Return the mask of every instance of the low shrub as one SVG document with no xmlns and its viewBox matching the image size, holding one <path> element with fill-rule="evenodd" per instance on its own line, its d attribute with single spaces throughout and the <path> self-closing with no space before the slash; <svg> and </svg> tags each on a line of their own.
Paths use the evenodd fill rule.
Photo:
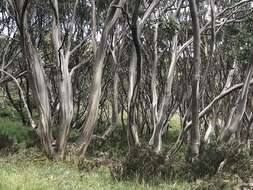
<svg viewBox="0 0 253 190">
<path fill-rule="evenodd" d="M 148 146 L 143 146 L 141 147 L 137 147 L 132 149 L 132 151 L 128 153 L 124 159 L 111 167 L 111 175 L 114 179 L 119 180 L 132 180 L 137 181 L 141 183 L 157 183 L 163 181 L 177 181 L 190 180 L 191 172 L 189 164 L 183 161 L 168 160 L 165 153 L 158 153 L 154 152 L 152 147 Z"/>
<path fill-rule="evenodd" d="M 0 134 L 0 150 L 7 147 L 11 147 L 14 143 L 12 139 L 10 139 L 7 135 L 3 134 Z"/>
<path fill-rule="evenodd" d="M 245 182 L 249 182 L 250 178 L 252 178 L 253 176 L 253 157 L 246 152 L 236 152 L 231 155 L 227 156 L 227 160 L 225 165 L 224 167 L 224 171 L 234 174 L 236 174 Z"/>
<path fill-rule="evenodd" d="M 120 180 L 136 180 L 140 182 L 146 181 L 153 181 L 158 178 L 162 179 L 164 177 L 164 173 L 167 168 L 166 167 L 166 159 L 165 155 L 156 153 L 150 148 L 152 147 L 145 146 L 138 148 L 140 147 L 133 148 L 131 152 L 127 154 L 125 158 L 119 165 L 115 166 L 111 172 L 115 179 Z"/>
<path fill-rule="evenodd" d="M 238 188 L 242 182 L 240 178 L 238 176 L 225 173 L 218 173 L 210 178 L 206 178 L 201 180 L 197 180 L 192 189 L 195 190 L 226 190 L 241 189 L 239 188 Z"/>
<path fill-rule="evenodd" d="M 239 146 L 234 143 L 225 145 L 220 145 L 216 143 L 211 144 L 202 144 L 200 148 L 200 153 L 199 158 L 195 161 L 191 163 L 181 160 L 167 160 L 165 153 L 158 154 L 153 151 L 152 147 L 148 146 L 134 148 L 122 161 L 111 170 L 112 176 L 117 180 L 136 180 L 140 182 L 155 182 L 158 180 L 168 181 L 175 180 L 183 181 L 185 180 L 190 181 L 194 181 L 199 179 L 210 178 L 217 175 L 219 169 L 222 162 L 225 161 L 225 164 L 221 172 L 230 173 L 233 175 L 238 175 L 245 183 L 252 177 L 253 173 L 253 160 L 250 155 L 240 151 Z"/>
<path fill-rule="evenodd" d="M 88 148 L 87 154 L 90 156 L 100 156 L 97 154 L 105 153 L 111 156 L 108 157 L 110 157 L 117 158 L 125 156 L 128 150 L 127 143 L 127 139 L 125 129 L 121 126 L 117 126 L 109 137 L 105 139 L 103 139 L 98 136 L 96 136 L 94 135 Z"/>
<path fill-rule="evenodd" d="M 13 117 L 15 114 L 13 109 L 11 108 L 13 107 L 7 106 L 5 107 L 3 109 L 3 106 L 0 110 L 0 116 L 1 118 L 5 117 L 9 118 L 13 118 Z"/>
<path fill-rule="evenodd" d="M 0 135 L 5 136 L 5 138 L 8 138 L 11 142 L 12 140 L 12 144 L 5 144 L 6 149 L 7 148 L 12 145 L 15 144 L 22 144 L 22 146 L 27 147 L 35 146 L 39 144 L 39 140 L 37 136 L 32 130 L 31 128 L 27 127 L 22 125 L 22 123 L 16 122 L 6 119 L 0 118 Z"/>
<path fill-rule="evenodd" d="M 202 143 L 200 147 L 200 152 L 199 156 L 197 160 L 190 164 L 190 168 L 193 180 L 194 179 L 202 178 L 209 175 L 209 177 L 215 175 L 217 172 L 221 162 L 226 158 L 226 149 L 224 146 L 218 145 L 218 144 L 214 142 L 215 143 L 207 144 Z"/>
</svg>

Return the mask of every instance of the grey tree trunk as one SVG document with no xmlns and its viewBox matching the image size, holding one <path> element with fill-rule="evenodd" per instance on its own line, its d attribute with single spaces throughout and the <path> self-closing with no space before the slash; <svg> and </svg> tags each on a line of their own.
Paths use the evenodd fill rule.
<svg viewBox="0 0 253 190">
<path fill-rule="evenodd" d="M 235 105 L 232 110 L 231 110 L 229 119 L 228 120 L 227 125 L 223 132 L 221 133 L 220 140 L 223 141 L 227 142 L 230 138 L 232 134 L 236 133 L 239 128 L 240 128 L 240 124 L 244 114 L 246 107 L 247 99 L 249 88 L 250 83 L 253 73 L 253 49 L 252 51 L 249 60 L 248 68 L 248 72 L 242 89 L 238 97 Z"/>
<path fill-rule="evenodd" d="M 165 91 L 162 97 L 162 101 L 160 105 L 157 105 L 158 96 L 157 93 L 155 83 L 156 85 L 157 78 L 156 80 L 157 64 L 158 60 L 157 55 L 157 49 L 156 45 L 157 41 L 157 32 L 158 26 L 155 26 L 154 42 L 155 44 L 155 58 L 152 73 L 152 100 L 153 98 L 152 107 L 153 131 L 149 144 L 154 146 L 156 152 L 160 152 L 162 147 L 162 137 L 164 125 L 166 121 L 166 118 L 169 117 L 167 113 L 171 99 L 172 92 L 172 88 L 174 76 L 174 73 L 177 61 L 178 36 L 178 32 L 176 31 L 175 35 L 173 36 L 172 43 L 172 52 L 169 70 L 167 74 L 166 85 Z M 179 1 L 177 9 L 173 16 L 176 19 L 180 10 L 183 1 Z"/>
<path fill-rule="evenodd" d="M 115 54 L 115 50 L 114 47 L 116 46 L 113 46 L 113 50 L 112 48 L 111 53 L 113 58 L 114 66 L 115 74 L 114 72 L 113 83 L 113 94 L 112 109 L 112 113 L 111 124 L 110 126 L 105 132 L 102 136 L 102 139 L 105 139 L 110 136 L 116 127 L 119 123 L 119 118 L 118 113 L 119 115 L 118 102 L 118 86 L 119 82 L 118 67 L 118 63 L 117 58 Z M 115 39 L 113 44 L 115 45 Z"/>
<path fill-rule="evenodd" d="M 219 115 L 217 115 L 219 111 L 221 106 L 221 102 L 219 102 L 217 107 L 212 110 L 214 110 L 213 113 L 212 119 L 205 134 L 204 139 L 206 142 L 210 142 L 211 141 L 210 137 L 213 135 L 215 135 L 215 127 L 217 126 L 218 116 Z M 221 93 L 223 93 L 228 89 L 231 87 L 232 81 L 236 72 L 238 64 L 237 60 L 235 60 L 233 66 L 233 67 L 229 72 L 227 78 L 226 83 Z"/>
<path fill-rule="evenodd" d="M 60 106 L 60 114 L 61 112 L 60 124 L 57 128 L 56 145 L 57 159 L 62 160 L 64 159 L 66 143 L 67 143 L 67 137 L 73 116 L 73 94 L 72 83 L 71 78 L 72 80 L 72 74 L 69 70 L 69 61 L 71 54 L 70 48 L 71 46 L 71 38 L 74 32 L 73 30 L 74 26 L 74 22 L 76 11 L 78 1 L 76 0 L 73 12 L 72 18 L 69 25 L 69 35 L 67 41 L 65 42 L 61 40 L 60 22 L 59 13 L 58 0 L 51 0 L 51 4 L 54 11 L 54 17 L 52 29 L 52 39 L 54 47 L 54 51 L 56 59 L 56 64 L 60 71 L 58 78 L 58 82 Z M 63 43 L 67 43 L 67 47 L 63 50 Z"/>
<path fill-rule="evenodd" d="M 43 62 L 37 50 L 32 43 L 30 34 L 28 30 L 27 13 L 27 9 L 29 1 L 25 1 L 9 0 L 9 2 L 16 14 L 17 22 L 21 35 L 24 53 L 31 72 L 32 90 L 40 115 L 39 124 L 39 135 L 46 153 L 48 157 L 56 160 L 63 159 L 66 145 L 68 132 L 73 115 L 73 96 L 71 78 L 72 72 L 68 72 L 68 64 L 72 51 L 70 50 L 71 44 L 71 36 L 70 34 L 67 43 L 67 48 L 64 52 L 61 46 L 63 43 L 60 37 L 61 36 L 59 19 L 58 0 L 51 0 L 50 2 L 54 11 L 52 34 L 57 66 L 60 68 L 61 76 L 59 80 L 59 90 L 61 113 L 61 123 L 57 130 L 57 137 L 53 139 L 52 128 L 52 120 L 50 104 L 48 80 L 43 67 Z M 74 11 L 69 30 L 71 35 L 73 33 L 73 29 L 75 13 L 78 1 L 76 0 Z"/>
<path fill-rule="evenodd" d="M 129 148 L 136 145 L 140 145 L 140 143 L 138 135 L 138 131 L 136 121 L 136 104 L 138 85 L 136 80 L 137 76 L 137 57 L 135 47 L 132 47 L 132 56 L 130 64 L 129 78 L 130 84 L 129 83 L 128 100 L 128 121 L 127 136 Z"/>
<path fill-rule="evenodd" d="M 50 129 L 51 123 L 51 111 L 49 98 L 48 93 L 46 77 L 44 70 L 42 66 L 42 61 L 35 47 L 33 46 L 30 34 L 28 30 L 27 13 L 27 9 L 29 1 L 21 0 L 20 1 L 14 0 L 8 0 L 8 1 L 12 8 L 15 14 L 16 20 L 21 36 L 21 40 L 23 48 L 23 52 L 30 69 L 30 73 L 32 80 L 32 92 L 36 102 L 40 115 L 40 119 L 38 127 L 38 133 L 45 151 L 49 158 L 54 158 L 55 156 L 53 144 L 53 140 L 51 128 Z"/>
<path fill-rule="evenodd" d="M 148 17 L 149 17 L 156 6 L 158 4 L 159 0 L 153 0 L 146 10 L 142 18 L 138 22 L 139 10 L 139 9 L 141 1 L 137 0 L 135 3 L 132 19 L 130 24 L 130 28 L 132 33 L 133 43 L 132 51 L 132 55 L 130 63 L 129 74 L 129 82 L 130 80 L 128 95 L 128 120 L 127 137 L 128 141 L 129 149 L 130 150 L 132 146 L 140 145 L 138 134 L 137 117 L 137 105 L 138 91 L 141 80 L 141 76 L 142 58 L 142 53 L 141 48 L 140 37 L 144 24 Z"/>
<path fill-rule="evenodd" d="M 101 37 L 101 41 L 96 51 L 95 56 L 93 80 L 91 88 L 91 94 L 89 100 L 88 111 L 88 115 L 83 127 L 82 135 L 78 138 L 77 143 L 79 146 L 77 151 L 80 156 L 83 157 L 86 152 L 87 149 L 91 139 L 92 134 L 96 124 L 98 113 L 98 109 L 100 98 L 101 93 L 102 75 L 105 57 L 106 55 L 107 45 L 106 43 L 108 36 L 109 33 L 120 16 L 122 11 L 119 7 L 123 7 L 126 1 L 127 0 L 114 0 L 111 4 L 107 16 L 105 23 L 103 32 Z"/>
<path fill-rule="evenodd" d="M 200 28 L 198 14 L 196 1 L 194 0 L 189 0 L 189 4 L 192 21 L 193 31 L 193 42 L 194 64 L 193 69 L 192 90 L 192 108 L 191 106 L 192 114 L 192 127 L 190 131 L 191 139 L 191 156 L 193 160 L 198 157 L 199 153 L 200 140 L 199 121 L 199 115 L 198 117 L 199 111 L 199 90 L 200 70 L 201 59 L 200 50 L 200 45 L 201 41 L 200 36 Z"/>
</svg>

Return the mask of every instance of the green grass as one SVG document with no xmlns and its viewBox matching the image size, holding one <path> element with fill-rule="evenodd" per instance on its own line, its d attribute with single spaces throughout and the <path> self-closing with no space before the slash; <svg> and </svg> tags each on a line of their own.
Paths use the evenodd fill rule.
<svg viewBox="0 0 253 190">
<path fill-rule="evenodd" d="M 109 172 L 108 168 L 102 168 L 98 170 L 90 172 L 80 171 L 74 166 L 68 163 L 57 163 L 45 160 L 41 161 L 27 160 L 14 155 L 15 156 L 0 157 L 0 190 L 60 190 L 160 190 L 164 189 L 171 190 L 189 190 L 191 185 L 186 182 L 175 183 L 167 184 L 162 183 L 158 185 L 139 184 L 135 182 L 117 182 L 112 179 Z"/>
</svg>

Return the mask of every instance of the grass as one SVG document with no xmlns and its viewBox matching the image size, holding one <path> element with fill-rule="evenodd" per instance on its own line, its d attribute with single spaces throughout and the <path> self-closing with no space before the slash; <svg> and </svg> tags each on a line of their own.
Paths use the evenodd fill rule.
<svg viewBox="0 0 253 190">
<path fill-rule="evenodd" d="M 73 164 L 66 162 L 56 162 L 48 161 L 41 153 L 37 146 L 27 149 L 22 146 L 22 148 L 19 147 L 18 152 L 15 154 L 2 156 L 0 151 L 0 190 L 79 190 L 164 190 L 162 189 L 171 190 L 189 190 L 199 184 L 195 182 L 188 183 L 187 181 L 172 181 L 168 183 L 162 182 L 156 185 L 148 184 L 140 184 L 134 181 L 123 182 L 123 181 L 118 182 L 112 179 L 109 169 L 106 167 L 102 167 L 99 169 L 88 172 L 86 171 L 80 171 Z M 29 128 L 22 126 L 21 123 L 6 119 L 0 118 L 0 134 L 6 134 L 17 143 L 27 143 L 30 137 L 29 132 L 31 132 Z M 174 141 L 180 131 L 180 120 L 178 115 L 174 115 L 170 121 L 169 139 Z"/>
<path fill-rule="evenodd" d="M 112 179 L 109 169 L 104 167 L 90 172 L 84 171 L 79 171 L 76 166 L 66 162 L 58 162 L 58 163 L 46 160 L 40 154 L 35 160 L 33 157 L 36 151 L 27 152 L 25 153 L 20 150 L 20 152 L 16 154 L 7 156 L 2 156 L 0 151 L 0 190 L 45 190 L 43 189 L 52 190 L 118 190 L 160 190 L 164 189 L 173 190 L 187 190 L 191 189 L 191 184 L 184 182 L 171 182 L 170 184 L 162 183 L 156 185 L 146 184 L 140 184 L 134 181 L 124 182 L 118 182 Z M 17 144 L 25 142 L 29 139 L 30 128 L 22 126 L 22 123 L 5 118 L 0 118 L 0 134 L 4 134 L 11 138 Z M 177 128 L 177 118 L 173 118 L 172 122 L 176 123 L 174 128 Z"/>
<path fill-rule="evenodd" d="M 57 163 L 46 160 L 38 161 L 29 159 L 25 159 L 25 156 L 21 157 L 18 155 L 11 155 L 13 156 L 0 157 L 0 190 L 45 190 L 43 189 L 52 190 L 120 190 L 160 190 L 164 189 L 171 190 L 189 190 L 191 185 L 186 182 L 173 182 L 169 184 L 162 183 L 158 185 L 140 184 L 136 182 L 117 182 L 111 178 L 109 170 L 106 168 L 101 168 L 95 171 L 88 172 L 86 171 L 80 171 L 74 166 L 69 163 Z"/>
</svg>

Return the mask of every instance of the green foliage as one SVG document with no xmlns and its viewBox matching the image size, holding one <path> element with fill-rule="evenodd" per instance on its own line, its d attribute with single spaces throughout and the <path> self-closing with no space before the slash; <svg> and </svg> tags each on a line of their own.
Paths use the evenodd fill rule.
<svg viewBox="0 0 253 190">
<path fill-rule="evenodd" d="M 236 57 L 239 62 L 242 67 L 243 66 L 248 64 L 249 57 L 251 49 L 251 45 L 253 42 L 252 33 L 253 31 L 252 26 L 253 18 L 253 14 L 250 14 L 244 21 L 239 23 L 235 23 L 228 25 L 225 27 L 226 41 L 225 46 L 229 47 L 227 52 L 226 50 L 226 58 L 230 61 L 234 59 Z M 230 48 L 233 47 L 232 49 Z"/>
<path fill-rule="evenodd" d="M 0 115 L 1 119 L 3 117 L 9 117 L 9 118 L 13 117 L 13 109 L 12 111 L 11 107 L 4 107 L 6 108 L 2 108 L 0 111 Z"/>
<path fill-rule="evenodd" d="M 22 125 L 22 123 L 12 121 L 8 119 L 6 119 L 0 118 L 0 135 L 3 135 L 15 144 L 22 144 L 27 147 L 36 145 L 37 143 L 38 145 L 38 139 L 37 137 L 31 129 L 27 127 Z"/>
<path fill-rule="evenodd" d="M 68 136 L 69 143 L 70 142 L 75 142 L 75 141 L 78 137 L 79 133 L 78 135 L 78 130 L 76 129 L 70 129 Z"/>
<path fill-rule="evenodd" d="M 0 124 L 0 133 L 8 136 L 12 139 L 17 143 L 21 143 L 21 142 L 25 141 L 28 135 L 28 128 L 24 127 L 21 123 L 17 122 L 14 122 L 10 120 L 6 119 L 1 119 Z"/>
<path fill-rule="evenodd" d="M 180 130 L 180 125 L 181 127 L 180 120 L 180 116 L 178 114 L 174 114 L 170 119 L 169 123 L 171 127 L 172 128 L 178 130 Z"/>
<path fill-rule="evenodd" d="M 179 29 L 179 27 L 180 27 L 178 22 L 177 21 L 174 17 L 170 16 L 171 17 L 164 18 L 162 19 L 161 24 L 161 28 L 165 34 L 165 36 L 169 38 L 170 39 L 174 36 Z"/>
</svg>

